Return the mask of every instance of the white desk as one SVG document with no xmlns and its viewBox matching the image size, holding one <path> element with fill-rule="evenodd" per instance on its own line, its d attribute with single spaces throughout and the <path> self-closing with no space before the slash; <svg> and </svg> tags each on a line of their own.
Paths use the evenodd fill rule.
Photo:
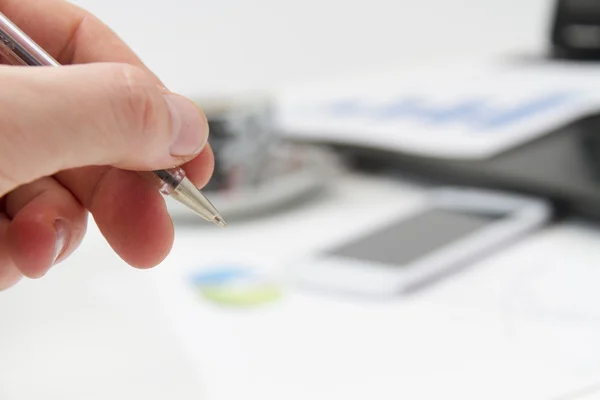
<svg viewBox="0 0 600 400">
<path fill-rule="evenodd" d="M 111 253 L 93 226 L 79 253 L 38 282 L 26 282 L 0 296 L 0 400 L 61 399 L 156 399 L 311 398 L 315 399 L 368 398 L 553 399 L 573 391 L 588 396 L 600 369 L 598 297 L 600 254 L 600 235 L 596 228 L 569 223 L 546 231 L 407 302 L 376 305 L 337 302 L 290 292 L 280 303 L 256 314 L 222 314 L 185 292 L 179 277 L 186 267 L 226 257 L 240 259 L 260 249 L 261 264 L 276 267 L 279 259 L 313 249 L 343 223 L 349 227 L 365 204 L 383 214 L 405 201 L 408 192 L 400 186 L 347 178 L 330 198 L 293 212 L 222 231 L 207 229 L 192 234 L 179 232 L 173 255 L 159 270 L 142 272 L 129 269 Z M 287 83 L 453 56 L 486 56 L 512 52 L 538 52 L 542 51 L 550 1 L 396 1 L 342 2 L 337 0 L 290 2 L 263 0 L 256 2 L 175 0 L 168 8 L 164 2 L 79 0 L 113 26 L 173 89 L 192 95 L 252 88 L 274 88 Z M 199 49 L 174 66 L 171 60 L 185 49 Z M 190 259 L 189 247 L 199 248 L 199 259 Z M 144 4 L 140 18 L 132 18 Z M 566 283 L 557 292 L 556 281 Z M 291 239 L 300 232 L 303 241 Z M 160 21 L 169 28 L 156 28 Z"/>
<path fill-rule="evenodd" d="M 432 399 L 443 397 L 467 399 L 548 399 L 594 386 L 600 373 L 600 296 L 596 290 L 600 282 L 600 235 L 596 228 L 570 223 L 551 228 L 414 297 L 383 304 L 320 298 L 288 288 L 282 301 L 252 311 L 222 310 L 196 296 L 184 279 L 186 273 L 220 262 L 236 262 L 269 270 L 280 268 L 288 259 L 324 244 L 343 229 L 391 214 L 420 193 L 399 183 L 349 177 L 340 181 L 330 196 L 270 219 L 233 226 L 226 231 L 206 229 L 179 232 L 173 254 L 159 269 L 144 272 L 130 270 L 115 258 L 94 231 L 73 259 L 50 273 L 44 280 L 25 283 L 0 296 L 0 311 L 3 327 L 0 333 L 0 396 L 3 400 L 121 398 L 235 399 L 241 397 L 269 399 L 331 398 Z M 368 203 L 374 215 L 361 215 Z"/>
</svg>

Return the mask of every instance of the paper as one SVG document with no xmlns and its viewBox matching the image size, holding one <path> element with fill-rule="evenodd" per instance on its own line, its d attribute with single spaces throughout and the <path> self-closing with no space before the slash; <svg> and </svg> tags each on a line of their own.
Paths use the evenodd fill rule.
<svg viewBox="0 0 600 400">
<path fill-rule="evenodd" d="M 422 156 L 452 159 L 485 159 L 548 133 L 552 130 L 600 108 L 600 71 L 557 64 L 532 65 L 483 63 L 472 65 L 441 65 L 416 71 L 399 71 L 379 76 L 376 80 L 357 77 L 356 81 L 282 90 L 278 98 L 278 125 L 283 134 L 289 137 L 384 149 Z"/>
</svg>

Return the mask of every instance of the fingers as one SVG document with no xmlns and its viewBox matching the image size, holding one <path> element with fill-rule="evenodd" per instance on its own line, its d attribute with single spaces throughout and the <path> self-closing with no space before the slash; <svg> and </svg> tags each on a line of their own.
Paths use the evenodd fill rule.
<svg viewBox="0 0 600 400">
<path fill-rule="evenodd" d="M 22 186 L 6 196 L 5 201 L 6 212 L 13 218 L 12 224 L 7 215 L 0 213 L 0 291 L 16 284 L 23 274 L 31 279 L 45 275 L 48 269 L 70 255 L 82 241 L 87 223 L 87 211 L 68 189 L 52 178 L 44 178 L 31 184 Z M 149 187 L 146 181 L 131 173 L 107 167 L 93 167 L 66 171 L 60 174 L 61 182 L 74 188 L 74 193 L 90 208 L 99 227 L 114 250 L 129 264 L 139 268 L 152 267 L 162 262 L 170 250 L 173 238 L 173 228 L 162 198 L 153 187 Z M 189 178 L 201 188 L 208 182 L 214 162 L 211 148 L 207 147 L 201 154 L 186 166 Z"/>
<path fill-rule="evenodd" d="M 0 196 L 21 184 L 66 169 L 92 165 L 109 165 L 126 169 L 148 170 L 170 168 L 191 159 L 202 150 L 208 140 L 208 124 L 204 115 L 194 103 L 184 97 L 166 92 L 155 85 L 146 73 L 135 67 L 123 64 L 90 64 L 85 66 L 22 68 L 0 67 L 0 80 L 4 89 L 0 92 L 0 125 L 3 131 L 3 145 L 0 149 Z"/>
<path fill-rule="evenodd" d="M 170 251 L 174 235 L 172 222 L 166 208 L 165 201 L 154 187 L 134 173 L 107 167 L 90 167 L 64 171 L 56 175 L 56 179 L 71 191 L 76 197 L 92 214 L 97 225 L 115 252 L 128 264 L 138 268 L 150 268 L 162 262 Z M 202 152 L 185 166 L 187 176 L 199 187 L 206 185 L 212 173 L 214 158 L 210 146 L 206 146 Z"/>
<path fill-rule="evenodd" d="M 57 177 L 63 185 L 70 187 L 73 193 L 92 214 L 97 225 L 111 246 L 126 263 L 139 268 L 148 268 L 157 265 L 169 254 L 173 240 L 173 226 L 163 198 L 157 190 L 148 182 L 134 173 L 118 169 L 105 167 L 88 167 L 61 172 Z"/>
<path fill-rule="evenodd" d="M 163 261 L 171 249 L 173 238 L 173 226 L 163 198 L 154 187 L 134 173 L 107 167 L 90 167 L 64 171 L 56 175 L 56 179 L 71 191 L 74 195 L 92 214 L 96 223 L 110 245 L 124 261 L 135 267 L 142 268 L 152 267 Z M 203 152 L 185 166 L 187 176 L 199 187 L 206 185 L 212 173 L 214 158 L 210 146 L 206 146 Z"/>
<path fill-rule="evenodd" d="M 31 184 L 20 187 L 6 196 L 5 203 L 6 215 L 0 213 L 0 290 L 13 285 L 23 274 L 30 278 L 38 278 L 47 273 L 48 269 L 70 255 L 81 243 L 87 223 L 87 211 L 68 189 L 52 178 L 44 178 Z M 61 174 L 62 182 L 75 188 L 75 192 L 92 212 L 100 228 L 115 251 L 128 263 L 139 268 L 148 268 L 156 265 L 164 259 L 170 250 L 173 238 L 173 228 L 162 198 L 156 190 L 135 174 L 106 167 L 69 170 Z M 211 172 L 201 166 L 213 164 L 212 151 L 208 148 L 191 163 L 190 178 L 201 187 L 208 181 Z M 97 177 L 91 180 L 81 179 L 81 175 Z M 8 216 L 14 219 L 11 224 Z M 200 168 L 193 168 L 197 163 Z M 87 186 L 80 183 L 87 182 Z"/>
<path fill-rule="evenodd" d="M 72 253 L 82 241 L 87 223 L 87 212 L 69 191 L 52 178 L 43 178 L 31 184 L 22 186 L 9 194 L 6 198 L 5 207 L 7 216 L 12 219 L 7 229 L 6 245 L 12 261 L 22 274 L 30 278 L 38 278 L 47 273 L 48 269 Z"/>
</svg>

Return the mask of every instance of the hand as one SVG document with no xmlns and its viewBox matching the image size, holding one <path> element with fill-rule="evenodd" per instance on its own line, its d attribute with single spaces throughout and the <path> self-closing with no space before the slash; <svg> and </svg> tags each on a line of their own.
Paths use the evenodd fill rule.
<svg viewBox="0 0 600 400">
<path fill-rule="evenodd" d="M 155 266 L 167 256 L 173 243 L 173 228 L 164 200 L 158 190 L 133 171 L 162 169 L 182 164 L 190 179 L 200 186 L 205 185 L 212 174 L 214 161 L 211 149 L 207 146 L 208 128 L 205 116 L 190 100 L 169 92 L 116 35 L 96 18 L 83 10 L 62 0 L 0 0 L 0 10 L 61 63 L 64 67 L 20 67 L 0 65 L 0 267 L 0 290 L 12 286 L 23 276 L 39 279 L 52 266 L 68 257 L 78 247 L 85 233 L 87 217 L 90 212 L 107 241 L 123 260 L 135 267 L 144 268 Z"/>
</svg>

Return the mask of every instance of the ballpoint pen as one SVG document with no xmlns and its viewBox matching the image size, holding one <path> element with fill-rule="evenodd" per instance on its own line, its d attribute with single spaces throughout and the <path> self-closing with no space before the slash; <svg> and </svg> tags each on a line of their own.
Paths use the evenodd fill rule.
<svg viewBox="0 0 600 400">
<path fill-rule="evenodd" d="M 163 195 L 168 196 L 181 203 L 208 221 L 222 227 L 227 227 L 226 223 L 217 210 L 192 182 L 186 176 L 185 172 L 181 167 L 170 169 L 144 172 L 140 172 L 144 177 L 149 178 Z M 0 13 L 0 52 L 11 64 L 29 66 L 49 66 L 60 67 L 59 63 L 2 13 Z"/>
</svg>

